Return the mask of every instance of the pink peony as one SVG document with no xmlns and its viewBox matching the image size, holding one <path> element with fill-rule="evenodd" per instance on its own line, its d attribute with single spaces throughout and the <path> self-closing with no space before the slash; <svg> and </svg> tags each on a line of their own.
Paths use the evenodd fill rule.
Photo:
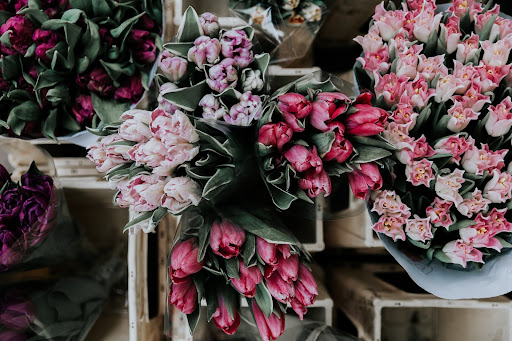
<svg viewBox="0 0 512 341">
<path fill-rule="evenodd" d="M 190 206 L 198 206 L 202 196 L 202 189 L 200 185 L 189 177 L 171 177 L 164 187 L 164 194 L 161 201 L 161 206 L 167 208 L 171 213 L 176 214 L 180 213 L 184 209 Z"/>
<path fill-rule="evenodd" d="M 36 29 L 33 35 L 33 39 L 36 45 L 35 55 L 37 60 L 39 59 L 46 63 L 50 62 L 52 58 L 47 55 L 48 51 L 56 46 L 58 42 L 62 40 L 63 36 L 58 32 L 40 29 Z"/>
<path fill-rule="evenodd" d="M 141 75 L 136 75 L 122 79 L 121 79 L 119 88 L 115 89 L 114 98 L 117 100 L 125 100 L 133 104 L 138 102 L 141 98 L 143 94 L 144 90 L 140 76 Z"/>
<path fill-rule="evenodd" d="M 124 112 L 121 117 L 122 123 L 119 129 L 119 135 L 124 139 L 128 141 L 132 141 L 140 143 L 144 143 L 148 141 L 153 137 L 149 128 L 149 124 L 151 119 L 151 112 L 144 110 L 135 109 Z"/>
</svg>

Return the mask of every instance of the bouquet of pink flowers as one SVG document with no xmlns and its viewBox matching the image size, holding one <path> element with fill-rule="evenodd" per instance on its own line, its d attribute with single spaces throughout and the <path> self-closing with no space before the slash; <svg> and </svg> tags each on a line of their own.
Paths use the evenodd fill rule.
<svg viewBox="0 0 512 341">
<path fill-rule="evenodd" d="M 466 277 L 463 272 L 447 273 L 452 283 L 445 286 L 440 274 L 437 284 L 424 280 L 425 274 L 414 274 L 414 261 L 400 256 L 400 252 L 420 254 L 429 265 L 431 259 L 450 264 L 450 268 L 479 268 L 485 263 L 496 264 L 502 256 L 507 257 L 506 249 L 511 248 L 512 226 L 509 210 L 512 206 L 512 174 L 510 149 L 512 117 L 511 85 L 509 55 L 512 48 L 512 20 L 500 17 L 499 6 L 484 5 L 475 1 L 456 0 L 447 11 L 437 13 L 435 0 L 406 0 L 402 9 L 384 8 L 383 4 L 378 5 L 368 35 L 355 38 L 363 47 L 364 53 L 355 68 L 360 86 L 374 89 L 377 105 L 391 113 L 382 135 L 397 148 L 393 158 L 395 165 L 392 172 L 385 180 L 382 189 L 372 193 L 369 205 L 376 222 L 373 229 L 381 235 L 392 238 L 396 245 L 383 238 L 386 245 L 419 285 L 438 295 L 458 298 L 485 295 L 499 295 L 510 291 L 510 285 L 505 285 L 484 294 L 471 289 L 471 282 L 461 283 Z M 431 279 L 445 269 L 432 272 Z M 497 277 L 497 284 L 504 284 L 504 279 Z"/>
<path fill-rule="evenodd" d="M 169 279 L 170 285 L 169 302 L 187 315 L 192 333 L 199 319 L 201 298 L 206 298 L 206 313 L 208 321 L 213 320 L 216 326 L 229 335 L 234 334 L 241 321 L 241 299 L 245 298 L 252 313 L 262 339 L 266 341 L 277 339 L 283 332 L 285 325 L 285 314 L 289 303 L 301 320 L 307 311 L 307 307 L 315 302 L 318 292 L 316 283 L 309 268 L 310 257 L 293 235 L 286 231 L 273 212 L 259 207 L 248 210 L 238 207 L 228 207 L 218 215 L 205 215 L 201 217 L 191 214 L 182 218 L 180 235 L 169 256 Z"/>
<path fill-rule="evenodd" d="M 159 51 L 162 22 L 161 0 L 141 0 L 129 2 L 119 2 L 114 0 L 86 1 L 37 1 L 18 0 L 0 2 L 3 23 L 0 28 L 0 51 L 1 55 L 0 84 L 0 133 L 33 138 L 44 137 L 53 138 L 80 131 L 88 127 L 95 127 L 101 122 L 108 123 L 117 121 L 121 113 L 140 100 L 147 85 L 151 68 L 154 64 Z"/>
<path fill-rule="evenodd" d="M 320 195 L 330 196 L 334 183 L 335 189 L 342 181 L 340 176 L 347 173 L 354 194 L 363 199 L 369 189 L 375 190 L 381 188 L 382 180 L 378 164 L 383 166 L 394 148 L 380 136 L 389 115 L 385 110 L 372 106 L 371 101 L 372 95 L 368 92 L 355 96 L 352 87 L 330 76 L 321 80 L 321 74 L 304 77 L 276 91 L 265 105 L 263 117 L 259 124 L 257 151 L 260 161 L 261 172 L 275 205 L 282 210 L 288 209 L 294 200 L 300 199 L 312 203 L 312 199 Z"/>
<path fill-rule="evenodd" d="M 218 120 L 234 126 L 249 126 L 260 118 L 267 85 L 266 72 L 269 61 L 269 54 L 257 54 L 258 48 L 252 27 L 246 26 L 225 30 L 220 27 L 216 16 L 210 13 L 204 13 L 199 17 L 193 8 L 189 7 L 186 11 L 174 42 L 167 43 L 158 64 L 166 82 L 159 89 L 160 108 L 171 112 L 178 108 L 195 116 L 210 120 Z"/>
</svg>

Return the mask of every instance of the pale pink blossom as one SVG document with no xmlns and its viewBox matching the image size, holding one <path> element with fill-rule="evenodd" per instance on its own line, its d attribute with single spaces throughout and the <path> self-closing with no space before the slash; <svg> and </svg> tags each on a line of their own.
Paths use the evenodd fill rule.
<svg viewBox="0 0 512 341">
<path fill-rule="evenodd" d="M 483 192 L 483 196 L 488 199 L 493 203 L 504 203 L 512 198 L 512 175 L 506 172 L 500 173 L 496 168 L 492 173 L 492 177 L 487 183 L 484 188 Z"/>
<path fill-rule="evenodd" d="M 447 124 L 447 128 L 451 131 L 457 133 L 461 132 L 463 130 L 467 127 L 471 120 L 475 120 L 478 119 L 480 113 L 476 112 L 470 108 L 464 108 L 461 102 L 456 102 L 453 106 L 446 111 L 450 117 Z"/>
<path fill-rule="evenodd" d="M 261 114 L 262 104 L 261 98 L 257 95 L 255 95 L 250 92 L 246 92 L 241 95 L 239 99 L 239 103 L 234 104 L 230 109 L 228 114 L 224 115 L 224 119 L 226 123 L 238 126 L 248 126 L 260 118 Z"/>
<path fill-rule="evenodd" d="M 443 200 L 436 196 L 433 203 L 426 209 L 426 214 L 430 219 L 431 224 L 437 227 L 445 227 L 447 230 L 453 223 L 450 213 L 450 208 L 452 207 L 453 203 L 449 201 Z"/>
<path fill-rule="evenodd" d="M 465 94 L 473 83 L 473 80 L 478 73 L 476 69 L 470 64 L 464 65 L 460 62 L 454 59 L 454 69 L 453 74 L 457 79 L 458 83 L 456 84 L 461 85 L 454 93 L 460 95 Z"/>
<path fill-rule="evenodd" d="M 480 247 L 491 248 L 500 251 L 502 248 L 502 246 L 498 239 L 494 238 L 495 232 L 493 226 L 488 224 L 480 222 L 476 224 L 469 227 L 460 229 L 459 234 L 464 243 L 470 246 L 475 247 Z"/>
<path fill-rule="evenodd" d="M 424 243 L 429 240 L 433 239 L 432 227 L 430 222 L 430 218 L 421 218 L 417 215 L 414 215 L 414 219 L 410 218 L 406 220 L 405 234 L 411 239 L 415 241 L 420 241 Z"/>
<path fill-rule="evenodd" d="M 405 148 L 397 152 L 397 157 L 400 162 L 404 164 L 411 164 L 415 160 L 423 158 L 431 157 L 436 153 L 434 149 L 428 144 L 424 135 L 421 135 L 421 138 L 415 139 L 410 143 L 410 147 Z"/>
<path fill-rule="evenodd" d="M 487 64 L 487 65 L 500 67 L 507 64 L 511 49 L 512 49 L 512 44 L 509 38 L 505 39 L 502 39 L 493 44 L 491 41 L 484 41 L 480 43 L 484 52 L 482 59 L 483 63 Z"/>
<path fill-rule="evenodd" d="M 478 2 L 474 0 L 454 0 L 452 6 L 448 9 L 454 15 L 458 17 L 463 17 L 469 9 L 469 14 L 471 21 L 474 21 L 477 15 L 483 11 L 482 3 Z"/>
<path fill-rule="evenodd" d="M 414 44 L 409 40 L 405 30 L 401 29 L 396 34 L 392 39 L 388 41 L 389 51 L 394 51 L 395 55 L 395 56 L 401 53 Z"/>
<path fill-rule="evenodd" d="M 481 92 L 483 93 L 492 92 L 498 87 L 500 83 L 507 75 L 510 71 L 511 65 L 505 65 L 500 67 L 487 65 L 481 61 L 479 65 L 475 68 L 479 74 L 481 86 Z"/>
<path fill-rule="evenodd" d="M 198 155 L 199 151 L 199 146 L 194 146 L 193 144 L 183 143 L 185 144 L 180 144 L 167 148 L 167 152 L 164 159 L 160 162 L 158 166 L 154 167 L 152 173 L 162 176 L 168 176 L 172 174 L 177 167 L 193 159 Z"/>
<path fill-rule="evenodd" d="M 423 49 L 423 45 L 413 45 L 401 53 L 398 54 L 398 58 L 396 66 L 396 73 L 397 77 L 405 76 L 413 80 L 416 77 L 419 58 L 419 55 Z"/>
<path fill-rule="evenodd" d="M 382 74 L 386 74 L 390 67 L 389 58 L 389 51 L 386 45 L 375 52 L 365 52 L 363 57 L 359 57 L 355 60 L 359 61 L 370 78 L 374 78 L 374 72 Z"/>
<path fill-rule="evenodd" d="M 440 23 L 441 31 L 440 36 L 442 42 L 444 38 L 444 40 L 446 49 L 448 54 L 451 54 L 457 50 L 457 46 L 460 42 L 462 34 L 460 30 L 460 18 L 456 16 L 452 16 L 447 19 L 447 24 Z"/>
<path fill-rule="evenodd" d="M 474 145 L 474 140 L 470 137 L 467 139 L 459 134 L 440 139 L 434 146 L 436 152 L 440 154 L 447 153 L 454 155 L 450 162 L 459 165 L 460 163 L 461 157 L 468 149 Z"/>
<path fill-rule="evenodd" d="M 129 150 L 128 155 L 130 156 L 131 160 L 135 161 L 137 166 L 145 165 L 152 168 L 159 166 L 161 162 L 165 159 L 165 155 L 167 154 L 167 148 L 163 144 L 158 138 L 151 138 L 148 142 L 144 143 L 139 143 L 135 145 Z"/>
<path fill-rule="evenodd" d="M 398 239 L 405 241 L 406 237 L 404 229 L 404 226 L 406 222 L 406 219 L 402 217 L 386 216 L 381 216 L 377 223 L 374 224 L 372 228 L 375 232 L 382 233 L 390 237 L 395 241 Z"/>
<path fill-rule="evenodd" d="M 414 30 L 413 28 L 414 35 L 417 40 L 423 43 L 427 43 L 431 34 L 437 34 L 439 27 L 440 22 L 443 15 L 443 13 L 439 13 L 433 16 L 433 13 L 426 11 L 422 11 L 415 17 Z"/>
<path fill-rule="evenodd" d="M 148 141 L 152 136 L 151 132 L 149 128 L 149 124 L 151 120 L 151 113 L 150 111 L 134 109 L 125 112 L 121 115 L 121 119 L 123 122 L 119 128 L 119 136 L 128 141 L 141 142 L 143 143 Z"/>
<path fill-rule="evenodd" d="M 171 213 L 176 214 L 180 213 L 184 209 L 190 206 L 197 206 L 201 200 L 202 190 L 199 184 L 190 178 L 188 177 L 171 177 L 163 189 L 164 194 L 161 199 L 161 206 L 167 208 Z"/>
<path fill-rule="evenodd" d="M 490 96 L 483 95 L 481 92 L 481 85 L 477 82 L 473 82 L 471 86 L 467 92 L 463 95 L 457 95 L 452 97 L 453 101 L 461 103 L 464 108 L 469 108 L 476 112 L 480 112 L 485 104 L 491 103 Z"/>
<path fill-rule="evenodd" d="M 375 13 L 373 16 L 374 21 L 374 25 L 376 25 L 383 40 L 388 41 L 394 37 L 394 36 L 404 24 L 405 12 L 400 10 L 392 11 L 387 11 L 384 7 L 384 2 L 383 2 L 376 6 Z"/>
<path fill-rule="evenodd" d="M 479 41 L 479 36 L 472 34 L 469 38 L 462 42 L 457 45 L 456 59 L 462 63 L 465 64 L 471 61 L 477 62 L 478 54 L 480 52 Z"/>
<path fill-rule="evenodd" d="M 379 215 L 401 217 L 405 218 L 409 218 L 411 214 L 410 212 L 410 208 L 402 202 L 400 196 L 397 196 L 395 191 L 383 190 L 385 191 L 375 191 L 378 193 L 374 197 L 374 202 L 371 211 L 377 212 Z"/>
<path fill-rule="evenodd" d="M 485 128 L 488 134 L 493 137 L 503 136 L 509 132 L 512 125 L 512 102 L 510 96 L 508 96 L 496 106 L 489 106 L 488 110 L 489 112 L 487 121 L 485 125 Z"/>
<path fill-rule="evenodd" d="M 454 203 L 456 207 L 463 201 L 463 199 L 458 190 L 463 186 L 461 185 L 466 181 L 463 177 L 464 171 L 456 168 L 453 172 L 445 175 L 444 176 L 438 175 L 436 180 L 435 187 L 436 194 L 443 199 Z"/>
<path fill-rule="evenodd" d="M 476 15 L 475 20 L 475 32 L 479 35 L 481 34 L 483 29 L 487 23 L 492 17 L 493 15 L 497 15 L 496 19 L 499 19 L 500 7 L 501 6 L 497 5 L 492 9 L 480 14 Z M 500 35 L 500 29 L 495 21 L 492 27 L 490 33 L 488 40 L 493 41 Z M 505 38 L 505 35 L 502 35 L 501 38 Z"/>
<path fill-rule="evenodd" d="M 475 214 L 483 211 L 487 211 L 491 202 L 491 201 L 487 199 L 482 196 L 482 191 L 476 188 L 473 192 L 469 197 L 464 199 L 462 203 L 456 208 L 461 214 L 470 218 Z"/>
<path fill-rule="evenodd" d="M 484 225 L 488 225 L 492 226 L 495 235 L 502 232 L 512 232 L 512 224 L 506 219 L 505 214 L 509 211 L 505 208 L 501 209 L 494 208 L 489 212 L 487 213 L 485 217 L 480 212 L 475 219 L 478 223 L 483 223 Z"/>
<path fill-rule="evenodd" d="M 164 191 L 164 187 L 167 182 L 157 175 L 152 175 L 140 174 L 130 179 L 127 185 L 128 191 L 128 197 L 124 198 L 130 202 L 131 209 L 137 212 L 151 211 L 159 207 Z"/>
<path fill-rule="evenodd" d="M 425 11 L 433 14 L 436 8 L 437 8 L 435 4 L 435 0 L 407 0 L 407 5 L 408 9 L 414 12 L 418 12 Z M 403 4 L 404 10 L 406 10 L 405 6 L 406 6 L 405 2 Z"/>
<path fill-rule="evenodd" d="M 107 172 L 117 166 L 128 162 L 130 159 L 128 152 L 131 146 L 121 146 L 117 147 L 111 146 L 112 143 L 125 141 L 119 134 L 113 134 L 105 137 L 99 142 L 91 146 L 87 154 L 87 158 L 96 164 L 96 167 L 99 172 Z"/>
<path fill-rule="evenodd" d="M 372 26 L 369 31 L 365 36 L 359 36 L 353 39 L 363 48 L 363 52 L 375 53 L 384 46 L 383 40 L 379 34 L 378 28 L 376 26 Z"/>
<path fill-rule="evenodd" d="M 462 165 L 464 169 L 468 172 L 473 174 L 480 175 L 485 171 L 491 173 L 494 169 L 501 170 L 504 166 L 503 158 L 504 158 L 508 151 L 509 150 L 502 150 L 494 151 L 490 150 L 488 144 L 481 144 L 481 148 L 479 149 L 474 145 L 469 148 L 465 153 L 462 159 Z"/>
<path fill-rule="evenodd" d="M 199 106 L 202 107 L 203 112 L 202 113 L 202 117 L 206 119 L 216 120 L 220 119 L 227 114 L 227 109 L 220 103 L 219 99 L 212 94 L 208 94 L 203 96 L 199 103 Z"/>
<path fill-rule="evenodd" d="M 235 88 L 238 83 L 238 73 L 235 60 L 231 58 L 225 58 L 219 63 L 213 66 L 209 69 L 206 81 L 209 87 L 213 90 L 221 93 L 229 87 Z"/>
<path fill-rule="evenodd" d="M 411 182 L 414 186 L 418 186 L 422 184 L 429 188 L 430 182 L 436 178 L 433 172 L 432 166 L 433 162 L 426 159 L 422 159 L 417 161 L 413 161 L 409 164 L 406 165 L 405 173 L 407 177 L 407 181 Z"/>
<path fill-rule="evenodd" d="M 410 103 L 412 105 L 418 107 L 419 110 L 422 110 L 428 103 L 429 99 L 435 95 L 436 91 L 428 86 L 429 85 L 422 75 L 418 75 L 414 81 L 405 83 L 404 91 L 400 98 L 400 102 Z"/>
<path fill-rule="evenodd" d="M 406 148 L 412 149 L 411 144 L 414 140 L 409 134 L 410 127 L 411 123 L 405 124 L 398 124 L 394 122 L 390 122 L 382 133 L 384 138 L 395 146 L 399 150 Z"/>
<path fill-rule="evenodd" d="M 481 263 L 485 263 L 482 258 L 483 256 L 482 252 L 475 248 L 466 244 L 461 240 L 452 241 L 448 243 L 444 246 L 442 250 L 451 261 L 455 264 L 458 264 L 466 268 L 468 260 L 469 261 Z"/>
<path fill-rule="evenodd" d="M 162 84 L 159 89 L 159 94 L 157 100 L 159 104 L 157 109 L 159 109 L 163 110 L 167 113 L 171 114 L 178 110 L 179 108 L 170 101 L 165 98 L 164 95 L 168 93 L 172 92 L 178 89 L 179 88 L 176 84 L 169 82 Z"/>
<path fill-rule="evenodd" d="M 406 124 L 410 123 L 410 129 L 413 129 L 416 123 L 416 120 L 419 114 L 420 113 L 414 112 L 413 106 L 409 103 L 398 103 L 396 110 L 392 113 L 391 119 L 397 124 Z"/>
<path fill-rule="evenodd" d="M 426 81 L 430 82 L 434 79 L 436 75 L 448 75 L 448 68 L 444 65 L 444 61 L 445 55 L 439 55 L 432 57 L 427 57 L 422 54 L 419 57 L 419 61 L 417 71 L 423 76 Z"/>
<path fill-rule="evenodd" d="M 194 45 L 189 50 L 187 54 L 188 61 L 194 62 L 198 68 L 203 69 L 205 64 L 213 64 L 218 61 L 221 50 L 221 44 L 219 40 L 215 38 L 211 38 L 207 36 L 200 36 L 194 41 Z"/>
<path fill-rule="evenodd" d="M 150 125 L 151 131 L 156 138 L 160 139 L 167 148 L 171 148 L 175 145 L 183 143 L 195 143 L 199 141 L 199 136 L 196 131 L 195 128 L 189 118 L 182 111 L 178 110 L 171 114 L 165 112 L 157 109 L 151 115 L 151 121 Z"/>
<path fill-rule="evenodd" d="M 463 87 L 463 85 L 458 84 L 458 79 L 454 76 L 448 73 L 448 75 L 440 77 L 436 85 L 435 96 L 435 102 L 440 103 L 450 100 L 454 93 L 459 89 Z"/>
<path fill-rule="evenodd" d="M 404 87 L 407 82 L 407 77 L 404 76 L 400 78 L 394 73 L 387 74 L 383 76 L 377 73 L 374 74 L 375 80 L 375 86 L 374 90 L 378 99 L 381 96 L 383 96 L 385 104 L 390 108 L 395 104 L 399 103 L 400 97 L 404 91 Z"/>
</svg>

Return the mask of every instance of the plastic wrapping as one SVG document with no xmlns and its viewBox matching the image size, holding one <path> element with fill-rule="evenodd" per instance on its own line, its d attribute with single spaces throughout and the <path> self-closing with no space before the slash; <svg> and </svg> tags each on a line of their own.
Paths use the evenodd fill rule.
<svg viewBox="0 0 512 341">
<path fill-rule="evenodd" d="M 362 211 L 364 207 L 355 208 L 351 203 L 348 186 L 351 174 L 368 164 L 382 163 L 384 158 L 390 155 L 394 147 L 385 141 L 379 134 L 383 130 L 382 123 L 388 117 L 384 111 L 371 106 L 368 92 L 358 96 L 357 90 L 354 86 L 324 72 L 318 71 L 289 84 L 276 91 L 265 105 L 262 118 L 258 124 L 258 141 L 256 149 L 261 174 L 276 207 L 282 210 L 290 209 L 298 215 L 313 217 L 317 219 L 333 219 L 356 214 Z M 312 204 L 314 199 L 323 197 L 325 209 L 320 213 Z M 364 188 L 352 186 L 352 191 L 357 194 L 368 191 L 365 183 Z M 373 184 L 368 181 L 368 186 L 375 186 L 378 181 Z"/>
<path fill-rule="evenodd" d="M 230 6 L 234 12 L 256 28 L 258 39 L 266 52 L 270 53 L 272 59 L 271 63 L 286 63 L 305 56 L 312 44 L 328 13 L 328 9 L 333 1 L 311 0 L 229 0 Z"/>
<path fill-rule="evenodd" d="M 413 0 L 404 3 L 403 10 L 379 5 L 368 35 L 355 38 L 363 47 L 364 55 L 359 58 L 354 70 L 360 87 L 371 89 L 376 93 L 376 105 L 389 111 L 391 115 L 383 135 L 397 148 L 381 191 L 372 192 L 369 203 L 375 230 L 388 250 L 419 286 L 439 297 L 453 299 L 493 297 L 510 292 L 510 267 L 512 228 L 509 211 L 512 197 L 511 184 L 510 126 L 504 116 L 498 116 L 498 112 L 509 113 L 511 89 L 508 57 L 500 59 L 494 57 L 503 53 L 502 45 L 509 46 L 510 30 L 499 30 L 510 25 L 510 18 L 501 14 L 491 3 L 457 1 L 453 4 L 436 6 L 435 1 L 421 3 Z M 429 15 L 433 20 L 428 28 L 420 23 L 407 27 L 405 17 L 417 18 Z M 403 25 L 403 30 L 387 31 L 384 22 L 393 16 L 395 25 Z M 472 46 L 473 40 L 478 40 L 480 48 Z M 404 35 L 405 30 L 410 28 L 412 35 Z"/>
<path fill-rule="evenodd" d="M 121 258 L 115 256 L 102 265 L 94 267 L 89 275 L 79 275 L 47 280 L 8 284 L 4 282 L 0 288 L 0 340 L 43 340 L 62 341 L 66 340 L 83 341 L 99 316 L 108 297 L 111 287 L 120 277 L 126 264 Z"/>
<path fill-rule="evenodd" d="M 242 321 L 256 321 L 257 328 L 262 336 L 270 333 L 274 339 L 283 333 L 285 325 L 284 318 L 288 302 L 301 319 L 318 294 L 316 283 L 308 267 L 311 258 L 294 236 L 288 232 L 271 207 L 239 204 L 235 206 L 225 206 L 217 213 L 213 211 L 184 215 L 180 222 L 179 231 L 172 250 L 169 255 L 169 304 L 166 316 L 166 335 L 170 338 L 179 326 L 173 325 L 177 312 L 172 305 L 186 314 L 191 333 L 200 324 L 205 323 L 204 316 L 200 318 L 201 310 L 206 310 L 206 319 L 214 322 L 217 327 L 229 335 L 235 333 Z M 200 308 L 203 297 L 207 300 L 205 309 Z"/>
<path fill-rule="evenodd" d="M 46 152 L 24 141 L 13 139 L 1 139 L 0 144 L 0 164 L 5 168 L 6 172 L 2 172 L 2 191 L 0 195 L 0 226 L 2 247 L 0 253 L 0 271 L 31 268 L 38 266 L 46 266 L 76 259 L 79 255 L 84 255 L 86 250 L 79 230 L 73 223 L 69 214 L 66 202 L 56 174 L 52 159 Z M 38 170 L 37 165 L 45 172 L 45 175 Z"/>
</svg>

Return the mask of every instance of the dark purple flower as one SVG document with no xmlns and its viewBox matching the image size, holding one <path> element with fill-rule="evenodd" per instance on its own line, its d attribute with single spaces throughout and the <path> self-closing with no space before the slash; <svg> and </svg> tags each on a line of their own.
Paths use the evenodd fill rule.
<svg viewBox="0 0 512 341">
<path fill-rule="evenodd" d="M 1 47 L 1 53 L 9 55 L 20 54 L 24 55 L 27 51 L 29 46 L 33 43 L 32 38 L 35 28 L 31 21 L 24 16 L 20 15 L 16 15 L 8 19 L 0 28 L 0 35 L 2 35 L 9 30 L 9 38 L 11 46 L 12 47 L 8 47 L 2 44 Z"/>
<path fill-rule="evenodd" d="M 92 100 L 90 95 L 81 94 L 76 97 L 74 105 L 72 107 L 72 111 L 76 119 L 81 126 L 88 125 L 91 123 L 95 113 L 92 103 Z"/>
<path fill-rule="evenodd" d="M 4 166 L 0 164 L 0 189 L 3 187 L 6 182 L 11 180 L 10 174 L 9 173 Z"/>
<path fill-rule="evenodd" d="M 18 187 L 4 191 L 0 197 L 0 223 L 8 223 L 14 220 L 18 221 L 20 212 L 23 204 L 23 197 Z"/>
<path fill-rule="evenodd" d="M 29 170 L 28 172 L 22 175 L 20 183 L 21 183 L 22 190 L 29 192 L 33 192 L 38 193 L 48 198 L 52 195 L 54 188 L 54 184 L 53 179 L 49 176 L 38 173 L 35 171 Z"/>
<path fill-rule="evenodd" d="M 22 331 L 28 328 L 35 318 L 35 309 L 33 304 L 27 296 L 19 289 L 10 289 L 0 301 L 0 323 L 12 330 Z"/>
<path fill-rule="evenodd" d="M 154 21 L 146 14 L 143 15 L 143 16 L 139 18 L 136 24 L 136 27 L 145 30 L 150 31 L 154 29 L 155 27 L 156 26 Z"/>
<path fill-rule="evenodd" d="M 49 198 L 37 193 L 33 193 L 33 195 L 24 202 L 21 210 L 19 214 L 20 221 L 21 225 L 23 231 L 27 231 L 34 227 L 36 223 L 46 216 L 46 211 L 49 205 Z"/>
<path fill-rule="evenodd" d="M 117 100 L 127 100 L 131 103 L 137 103 L 140 99 L 142 95 L 144 90 L 142 85 L 140 76 L 132 76 L 121 81 L 120 87 L 115 90 L 114 98 Z"/>
<path fill-rule="evenodd" d="M 14 8 L 16 12 L 25 7 L 28 7 L 27 2 L 28 4 L 28 0 L 15 0 L 14 2 L 13 0 L 14 6 Z"/>
<path fill-rule="evenodd" d="M 111 35 L 110 30 L 108 27 L 104 27 L 100 26 L 99 28 L 99 32 L 100 36 L 102 42 L 106 42 L 107 46 L 110 47 L 114 45 L 115 45 L 116 41 L 114 37 Z"/>
<path fill-rule="evenodd" d="M 11 82 L 4 79 L 3 78 L 3 74 L 1 68 L 0 70 L 0 90 L 1 92 L 5 92 L 9 91 L 9 90 L 11 86 Z"/>
<path fill-rule="evenodd" d="M 114 87 L 112 81 L 110 77 L 103 67 L 95 67 L 90 73 L 90 78 L 87 84 L 87 88 L 91 91 L 96 92 L 103 96 L 109 96 L 114 91 Z"/>
<path fill-rule="evenodd" d="M 35 51 L 36 59 L 40 59 L 47 63 L 51 61 L 51 57 L 48 56 L 47 53 L 50 49 L 54 48 L 59 41 L 63 38 L 61 34 L 57 32 L 46 30 L 40 29 L 36 29 L 33 35 L 33 39 L 36 44 L 36 49 Z"/>
<path fill-rule="evenodd" d="M 137 62 L 145 64 L 149 64 L 154 62 L 156 58 L 157 52 L 156 46 L 154 42 L 154 39 L 148 31 L 142 30 L 133 29 L 130 33 L 129 38 L 129 43 L 134 58 Z"/>
<path fill-rule="evenodd" d="M 22 332 L 10 330 L 6 330 L 1 332 L 0 333 L 0 340 L 5 341 L 25 341 L 27 340 L 27 336 Z"/>
<path fill-rule="evenodd" d="M 19 227 L 15 227 L 9 228 L 5 225 L 0 223 L 0 256 L 4 254 L 7 250 L 9 250 L 11 247 L 16 241 L 23 233 L 23 232 Z"/>
<path fill-rule="evenodd" d="M 41 0 L 40 3 L 41 9 L 47 14 L 49 18 L 59 17 L 61 17 L 57 15 L 60 13 L 61 14 L 65 11 L 70 8 L 69 1 L 67 0 Z"/>
</svg>

